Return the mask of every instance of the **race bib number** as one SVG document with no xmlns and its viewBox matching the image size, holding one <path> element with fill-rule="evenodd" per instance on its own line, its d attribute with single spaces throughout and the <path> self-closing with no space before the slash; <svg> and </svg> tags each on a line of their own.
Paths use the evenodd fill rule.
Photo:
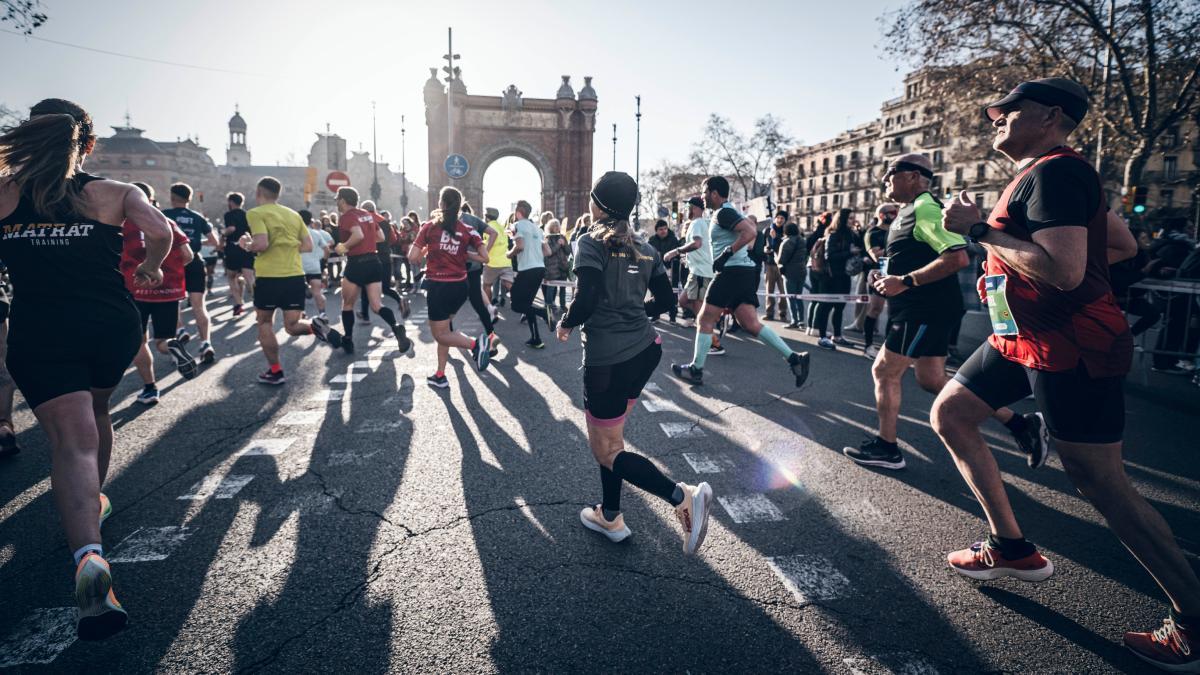
<svg viewBox="0 0 1200 675">
<path fill-rule="evenodd" d="M 993 333 L 998 336 L 1009 337 L 1018 335 L 1018 328 L 1006 298 L 1007 276 L 1002 274 L 1000 275 L 989 275 L 984 278 L 984 286 Z"/>
</svg>

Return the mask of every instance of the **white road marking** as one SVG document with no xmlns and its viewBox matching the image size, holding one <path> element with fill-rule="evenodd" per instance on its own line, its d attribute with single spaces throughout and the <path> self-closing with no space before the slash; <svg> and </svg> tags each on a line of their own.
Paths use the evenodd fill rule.
<svg viewBox="0 0 1200 675">
<path fill-rule="evenodd" d="M 764 495 L 760 493 L 741 495 L 726 495 L 718 496 L 717 498 L 734 523 L 775 522 L 786 520 L 782 512 Z"/>
<path fill-rule="evenodd" d="M 651 413 L 658 412 L 679 412 L 681 408 L 673 402 L 665 399 L 650 400 L 652 399 L 642 399 L 643 406 Z"/>
<path fill-rule="evenodd" d="M 408 420 L 404 418 L 400 418 L 395 420 L 388 420 L 375 418 L 367 420 L 355 430 L 355 433 L 361 434 L 389 432 L 406 428 L 409 424 Z"/>
<path fill-rule="evenodd" d="M 76 627 L 77 609 L 73 607 L 61 607 L 59 608 L 38 608 L 31 611 L 0 644 L 0 668 L 12 667 L 25 664 L 49 664 L 63 651 L 76 641 Z"/>
<path fill-rule="evenodd" d="M 644 388 L 645 391 L 655 393 L 662 393 L 662 388 L 657 383 L 653 382 L 648 382 Z"/>
<path fill-rule="evenodd" d="M 696 473 L 707 474 L 720 473 L 727 469 L 731 469 L 735 466 L 732 460 L 728 457 L 724 455 L 709 455 L 701 453 L 683 453 L 683 457 Z"/>
<path fill-rule="evenodd" d="M 169 526 L 154 528 L 140 528 L 121 541 L 107 558 L 109 563 L 130 563 L 159 561 L 164 560 L 188 538 L 194 533 L 195 529 L 181 526 Z"/>
<path fill-rule="evenodd" d="M 357 361 L 349 366 L 348 370 L 352 370 L 356 369 L 363 370 L 371 370 L 371 365 L 368 361 L 364 360 L 362 361 Z"/>
<path fill-rule="evenodd" d="M 347 391 L 342 389 L 326 389 L 320 391 L 309 398 L 309 400 L 314 401 L 330 402 L 331 401 L 342 401 Z"/>
<path fill-rule="evenodd" d="M 330 383 L 356 383 L 365 379 L 369 375 L 365 373 L 348 373 L 335 376 L 335 377 L 330 380 Z"/>
<path fill-rule="evenodd" d="M 732 393 L 732 389 L 729 384 L 719 383 L 714 385 L 715 388 L 723 392 L 728 393 Z"/>
<path fill-rule="evenodd" d="M 933 663 L 919 655 L 907 653 L 893 653 L 867 657 L 846 658 L 842 660 L 849 669 L 852 675 L 938 675 L 939 671 Z"/>
<path fill-rule="evenodd" d="M 193 486 L 189 492 L 176 498 L 180 500 L 202 500 L 211 497 L 218 499 L 229 499 L 236 495 L 242 488 L 254 479 L 254 475 L 239 474 L 222 477 L 216 476 L 207 476 Z"/>
<path fill-rule="evenodd" d="M 329 495 L 323 492 L 314 492 L 306 494 L 293 495 L 280 500 L 269 513 L 268 517 L 278 519 L 286 518 L 295 511 L 301 515 L 321 515 L 329 513 L 333 509 L 336 499 L 341 496 L 339 491 Z"/>
<path fill-rule="evenodd" d="M 842 598 L 852 594 L 853 590 L 850 581 L 827 560 L 818 556 L 802 555 L 789 555 L 791 556 L 766 557 L 767 563 L 798 602 L 804 603 L 813 601 L 832 600 Z"/>
<path fill-rule="evenodd" d="M 246 444 L 235 456 L 273 456 L 281 454 L 289 448 L 297 439 L 296 437 L 287 437 L 283 438 L 271 438 L 253 439 Z"/>
<path fill-rule="evenodd" d="M 672 422 L 670 423 L 660 423 L 660 427 L 669 438 L 698 438 L 706 435 L 702 428 L 691 423 L 682 423 Z"/>
<path fill-rule="evenodd" d="M 318 424 L 323 421 L 325 415 L 325 411 L 294 411 L 288 413 L 277 421 L 277 425 L 296 426 Z"/>
</svg>

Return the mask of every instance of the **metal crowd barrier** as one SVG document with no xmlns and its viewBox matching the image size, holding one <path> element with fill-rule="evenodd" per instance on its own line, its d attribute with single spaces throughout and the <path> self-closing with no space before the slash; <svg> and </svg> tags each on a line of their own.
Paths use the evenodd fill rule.
<svg viewBox="0 0 1200 675">
<path fill-rule="evenodd" d="M 1139 351 L 1143 356 L 1149 353 L 1159 367 L 1173 366 L 1176 361 L 1194 362 L 1200 354 L 1200 281 L 1178 280 L 1144 280 L 1131 286 L 1120 299 L 1122 308 L 1130 318 L 1130 322 Z M 1157 329 L 1153 344 L 1149 344 L 1152 329 Z"/>
</svg>

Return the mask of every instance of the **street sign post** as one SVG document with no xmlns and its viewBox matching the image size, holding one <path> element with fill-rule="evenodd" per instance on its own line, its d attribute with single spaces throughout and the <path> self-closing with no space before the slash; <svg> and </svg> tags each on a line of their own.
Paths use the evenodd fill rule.
<svg viewBox="0 0 1200 675">
<path fill-rule="evenodd" d="M 466 158 L 460 154 L 451 154 L 446 159 L 444 165 L 444 169 L 449 178 L 458 179 L 465 177 L 469 171 L 469 164 Z"/>
<path fill-rule="evenodd" d="M 350 177 L 346 173 L 339 171 L 331 171 L 327 176 L 325 180 L 325 185 L 331 192 L 336 194 L 337 190 L 341 187 L 351 186 Z"/>
</svg>

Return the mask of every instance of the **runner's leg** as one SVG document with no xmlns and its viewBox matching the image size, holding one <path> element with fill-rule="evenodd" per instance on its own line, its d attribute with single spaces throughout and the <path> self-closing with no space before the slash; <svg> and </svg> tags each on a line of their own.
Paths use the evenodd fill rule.
<svg viewBox="0 0 1200 675">
<path fill-rule="evenodd" d="M 52 399 L 34 408 L 34 413 L 49 439 L 51 450 L 51 482 L 53 499 L 59 511 L 70 550 L 74 552 L 90 544 L 99 548 L 101 540 L 99 526 L 101 471 L 99 458 L 100 440 L 94 408 L 94 393 L 87 391 L 76 391 Z"/>
<path fill-rule="evenodd" d="M 256 309 L 255 312 L 260 346 L 269 365 L 273 368 L 280 366 L 279 357 L 279 345 L 275 333 L 273 325 L 275 310 Z"/>
</svg>

